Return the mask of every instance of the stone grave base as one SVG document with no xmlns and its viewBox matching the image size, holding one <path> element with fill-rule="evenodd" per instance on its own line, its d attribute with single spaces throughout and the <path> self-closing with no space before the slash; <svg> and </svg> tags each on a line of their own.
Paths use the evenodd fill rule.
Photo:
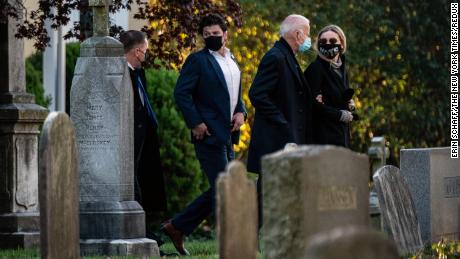
<svg viewBox="0 0 460 259">
<path fill-rule="evenodd" d="M 0 214 L 0 249 L 5 249 L 28 248 L 39 247 L 40 243 L 40 237 L 39 228 L 40 224 L 39 213 L 32 213 L 8 213 Z"/>
<path fill-rule="evenodd" d="M 120 256 L 126 256 L 133 255 L 145 257 L 156 256 L 160 256 L 159 248 L 155 240 L 144 238 L 139 238 L 137 239 L 92 239 L 80 240 L 80 246 L 81 256 L 97 255 Z"/>
<path fill-rule="evenodd" d="M 80 252 L 82 256 L 95 255 L 122 256 L 134 255 L 142 257 L 159 256 L 159 249 L 155 240 L 145 238 L 145 214 L 140 205 L 135 201 L 127 201 L 115 202 L 80 202 Z"/>
</svg>

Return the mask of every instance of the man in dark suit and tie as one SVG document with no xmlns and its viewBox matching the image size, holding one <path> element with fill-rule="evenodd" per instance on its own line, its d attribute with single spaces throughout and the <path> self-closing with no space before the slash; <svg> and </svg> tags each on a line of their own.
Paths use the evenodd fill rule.
<svg viewBox="0 0 460 259">
<path fill-rule="evenodd" d="M 312 142 L 312 97 L 310 90 L 297 61 L 295 54 L 299 52 L 306 52 L 311 46 L 309 20 L 301 15 L 290 15 L 282 22 L 280 30 L 280 39 L 264 56 L 259 65 L 257 73 L 249 92 L 251 102 L 255 109 L 255 115 L 248 155 L 248 172 L 258 173 L 259 177 L 257 185 L 258 189 L 259 213 L 259 225 L 262 221 L 261 204 L 261 184 L 262 180 L 261 169 L 261 156 L 282 149 L 287 143 L 306 144 Z"/>
<path fill-rule="evenodd" d="M 157 212 L 166 210 L 166 197 L 165 193 L 163 172 L 160 157 L 158 133 L 158 121 L 155 113 L 148 99 L 147 92 L 147 84 L 145 74 L 142 64 L 145 60 L 145 56 L 148 49 L 148 42 L 146 36 L 142 31 L 131 30 L 121 33 L 120 40 L 124 46 L 125 55 L 128 65 L 133 88 L 134 110 L 134 139 L 135 145 L 134 149 L 135 169 L 135 198 L 142 206 L 146 213 L 147 217 Z M 147 229 L 147 237 L 159 240 L 152 234 L 152 230 Z"/>
<path fill-rule="evenodd" d="M 245 109 L 241 97 L 241 72 L 232 54 L 226 46 L 228 36 L 226 23 L 220 15 L 210 14 L 200 20 L 199 31 L 203 37 L 206 45 L 204 49 L 190 55 L 185 62 L 179 76 L 174 93 L 176 101 L 183 114 L 186 123 L 192 132 L 192 142 L 202 170 L 208 178 L 210 188 L 199 196 L 180 213 L 163 224 L 162 229 L 171 239 L 177 250 L 184 255 L 188 254 L 183 243 L 183 237 L 190 234 L 215 208 L 215 182 L 219 173 L 224 171 L 228 162 L 234 158 L 232 144 L 238 143 L 240 126 L 244 123 L 245 115 Z"/>
</svg>

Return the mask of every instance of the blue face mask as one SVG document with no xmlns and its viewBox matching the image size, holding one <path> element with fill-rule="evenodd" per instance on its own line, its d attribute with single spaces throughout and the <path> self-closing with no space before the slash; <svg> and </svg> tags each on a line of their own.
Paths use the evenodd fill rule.
<svg viewBox="0 0 460 259">
<path fill-rule="evenodd" d="M 311 47 L 311 40 L 308 36 L 304 41 L 299 47 L 299 51 L 302 53 L 306 53 Z"/>
</svg>

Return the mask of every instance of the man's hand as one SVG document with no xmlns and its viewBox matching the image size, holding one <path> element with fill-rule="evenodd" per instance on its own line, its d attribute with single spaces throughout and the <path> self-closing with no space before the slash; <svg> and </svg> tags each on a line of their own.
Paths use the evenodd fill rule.
<svg viewBox="0 0 460 259">
<path fill-rule="evenodd" d="M 192 129 L 192 133 L 195 138 L 199 140 L 201 140 L 205 137 L 205 133 L 207 136 L 211 136 L 205 123 L 200 123 L 200 124 L 196 126 L 196 127 Z"/>
<path fill-rule="evenodd" d="M 233 127 L 231 131 L 234 132 L 234 131 L 238 131 L 240 128 L 244 123 L 244 114 L 240 112 L 237 113 L 233 115 L 232 121 Z"/>
<path fill-rule="evenodd" d="M 349 103 L 348 101 L 348 107 L 350 111 L 354 111 L 355 109 L 355 103 L 353 99 L 350 99 Z"/>
<path fill-rule="evenodd" d="M 320 94 L 318 95 L 317 95 L 315 99 L 316 99 L 316 101 L 322 104 L 324 104 L 322 99 L 322 95 Z"/>
</svg>

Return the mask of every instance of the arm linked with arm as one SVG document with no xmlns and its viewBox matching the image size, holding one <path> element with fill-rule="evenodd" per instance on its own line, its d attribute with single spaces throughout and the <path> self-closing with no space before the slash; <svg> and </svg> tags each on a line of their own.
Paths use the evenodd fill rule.
<svg viewBox="0 0 460 259">
<path fill-rule="evenodd" d="M 305 70 L 304 74 L 312 91 L 313 97 L 312 99 L 314 111 L 319 115 L 327 118 L 334 121 L 340 121 L 341 115 L 342 117 L 342 112 L 339 110 L 329 106 L 316 100 L 316 96 L 322 93 L 321 90 L 321 85 L 323 81 L 323 75 L 321 70 L 319 64 L 313 63 Z"/>
</svg>

